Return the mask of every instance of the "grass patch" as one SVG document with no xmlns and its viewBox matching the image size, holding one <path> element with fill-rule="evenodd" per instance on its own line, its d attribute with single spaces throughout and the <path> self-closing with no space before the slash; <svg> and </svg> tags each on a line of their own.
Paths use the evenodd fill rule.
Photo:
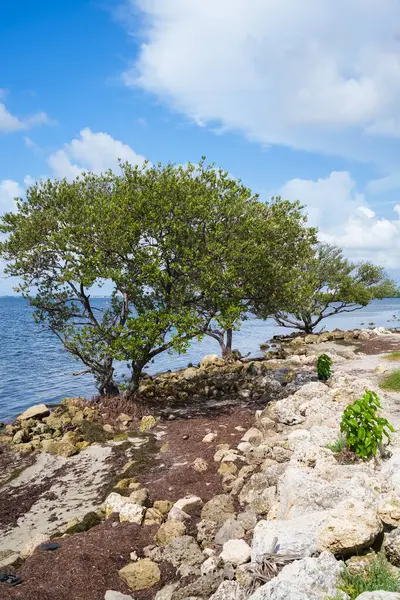
<svg viewBox="0 0 400 600">
<path fill-rule="evenodd" d="M 381 389 L 391 391 L 400 391 L 400 369 L 389 374 L 381 381 L 380 385 Z"/>
<path fill-rule="evenodd" d="M 386 559 L 383 554 L 379 554 L 371 564 L 362 571 L 353 573 L 346 568 L 342 575 L 337 587 L 341 591 L 347 593 L 351 600 L 354 600 L 364 592 L 381 590 L 391 592 L 400 592 L 400 579 Z M 338 591 L 338 595 L 328 600 L 338 600 L 342 597 Z"/>
<path fill-rule="evenodd" d="M 394 351 L 389 354 L 384 356 L 383 358 L 387 360 L 394 361 L 399 361 L 400 363 L 400 351 Z"/>
<path fill-rule="evenodd" d="M 330 444 L 326 445 L 326 448 L 330 450 L 335 454 L 343 452 L 346 446 L 345 441 L 344 439 L 339 439 Z"/>
</svg>

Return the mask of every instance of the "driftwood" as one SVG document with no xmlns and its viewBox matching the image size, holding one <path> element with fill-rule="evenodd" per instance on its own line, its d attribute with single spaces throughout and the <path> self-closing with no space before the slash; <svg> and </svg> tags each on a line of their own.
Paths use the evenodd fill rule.
<svg viewBox="0 0 400 600">
<path fill-rule="evenodd" d="M 296 560 L 300 560 L 304 556 L 288 554 L 277 554 L 279 547 L 277 543 L 279 539 L 275 537 L 272 541 L 271 547 L 271 551 L 263 554 L 257 561 L 250 563 L 245 570 L 250 574 L 252 581 L 250 588 L 250 593 L 252 594 L 259 587 L 277 576 L 284 566 Z"/>
</svg>

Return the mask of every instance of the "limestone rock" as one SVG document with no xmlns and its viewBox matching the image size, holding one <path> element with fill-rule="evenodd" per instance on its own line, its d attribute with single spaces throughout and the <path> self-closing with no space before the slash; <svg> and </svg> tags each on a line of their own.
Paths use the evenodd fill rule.
<svg viewBox="0 0 400 600">
<path fill-rule="evenodd" d="M 204 557 L 200 549 L 194 539 L 190 536 L 185 535 L 183 536 L 174 538 L 166 547 L 163 554 L 163 559 L 171 563 L 176 567 L 183 563 L 191 565 L 202 564 Z"/>
<path fill-rule="evenodd" d="M 247 431 L 241 439 L 241 442 L 258 443 L 256 442 L 260 443 L 263 439 L 263 435 L 261 431 L 254 427 L 252 427 Z"/>
<path fill-rule="evenodd" d="M 236 540 L 229 540 L 223 545 L 223 549 L 220 555 L 220 557 L 225 563 L 229 563 L 237 566 L 245 563 L 249 561 L 251 556 L 251 549 L 249 545 L 242 539 Z"/>
<path fill-rule="evenodd" d="M 141 488 L 132 492 L 129 497 L 130 501 L 134 503 L 139 505 L 144 506 L 148 500 L 149 494 L 149 492 L 147 488 Z"/>
<path fill-rule="evenodd" d="M 226 364 L 225 360 L 220 357 L 219 356 L 214 354 L 215 355 L 207 355 L 200 361 L 199 366 L 204 369 L 209 367 L 218 366 L 225 366 Z"/>
<path fill-rule="evenodd" d="M 400 529 L 395 529 L 388 533 L 386 537 L 384 547 L 386 556 L 390 563 L 397 567 L 400 567 Z"/>
<path fill-rule="evenodd" d="M 182 588 L 174 592 L 171 600 L 195 600 L 200 597 L 203 598 L 209 598 L 212 593 L 219 587 L 223 579 L 223 575 L 221 571 L 207 574 L 203 576 Z"/>
<path fill-rule="evenodd" d="M 67 441 L 43 440 L 42 445 L 43 450 L 48 453 L 59 456 L 68 457 L 72 456 L 78 453 L 77 447 Z"/>
<path fill-rule="evenodd" d="M 129 564 L 122 568 L 119 572 L 120 576 L 130 589 L 135 590 L 141 590 L 150 588 L 160 580 L 161 574 L 158 565 L 149 559 L 145 558 Z"/>
<path fill-rule="evenodd" d="M 172 595 L 175 590 L 178 586 L 180 584 L 176 583 L 172 583 L 165 586 L 158 592 L 157 593 L 155 597 L 155 600 L 170 600 L 172 599 Z"/>
<path fill-rule="evenodd" d="M 383 523 L 387 525 L 392 525 L 396 527 L 400 526 L 400 498 L 394 494 L 390 496 L 382 499 L 378 507 L 378 514 Z"/>
<path fill-rule="evenodd" d="M 266 514 L 270 509 L 274 501 L 276 493 L 276 487 L 270 485 L 269 473 L 261 472 L 252 475 L 249 480 L 242 489 L 239 495 L 239 501 L 241 505 L 249 505 L 253 510 L 259 514 Z"/>
<path fill-rule="evenodd" d="M 192 465 L 192 467 L 196 472 L 200 473 L 204 472 L 208 470 L 208 464 L 203 458 L 199 457 L 197 458 L 196 458 Z"/>
<path fill-rule="evenodd" d="M 30 438 L 29 433 L 27 429 L 20 429 L 15 433 L 13 437 L 12 442 L 17 445 L 21 445 L 25 443 L 25 442 L 29 442 Z"/>
<path fill-rule="evenodd" d="M 50 415 L 50 411 L 46 405 L 42 403 L 42 404 L 35 405 L 29 408 L 19 415 L 16 419 L 22 421 L 22 420 L 35 419 L 39 420 Z"/>
<path fill-rule="evenodd" d="M 161 525 L 155 536 L 155 540 L 159 546 L 164 546 L 168 545 L 171 541 L 177 537 L 183 536 L 186 530 L 184 523 L 177 521 L 169 520 Z"/>
<path fill-rule="evenodd" d="M 331 510 L 329 514 L 321 525 L 317 535 L 317 545 L 319 551 L 329 550 L 334 553 L 341 553 L 346 554 L 355 553 L 359 550 L 370 546 L 381 532 L 383 527 L 382 523 L 374 509 L 366 507 L 364 503 L 360 501 L 345 501 L 338 504 L 336 508 Z"/>
<path fill-rule="evenodd" d="M 226 521 L 222 526 L 217 533 L 215 537 L 215 543 L 219 545 L 224 545 L 226 541 L 237 539 L 242 539 L 245 535 L 245 531 L 241 524 L 237 521 L 232 518 Z"/>
<path fill-rule="evenodd" d="M 120 508 L 119 514 L 120 522 L 124 522 L 127 521 L 131 523 L 142 524 L 146 509 L 141 505 L 131 502 L 127 502 Z"/>
<path fill-rule="evenodd" d="M 237 521 L 242 525 L 246 532 L 247 531 L 253 531 L 257 523 L 257 516 L 255 512 L 250 510 L 247 511 L 243 512 L 242 512 L 237 515 Z"/>
<path fill-rule="evenodd" d="M 273 540 L 277 537 L 278 554 L 290 554 L 299 555 L 304 557 L 313 555 L 317 550 L 317 532 L 326 517 L 327 512 L 308 513 L 310 514 L 289 520 L 277 520 L 259 521 L 254 529 L 252 548 L 252 561 L 256 561 L 261 558 L 264 554 L 273 551 L 272 546 Z"/>
<path fill-rule="evenodd" d="M 216 433 L 211 433 L 213 432 L 206 434 L 202 440 L 203 443 L 212 443 L 218 436 L 218 434 Z"/>
<path fill-rule="evenodd" d="M 222 494 L 224 495 L 218 495 L 214 497 L 204 505 L 200 515 L 203 520 L 209 520 L 214 522 L 218 525 L 221 525 L 229 518 L 235 513 L 235 509 L 234 504 L 232 498 L 228 495 Z"/>
<path fill-rule="evenodd" d="M 148 416 L 143 416 L 140 423 L 139 429 L 142 433 L 154 428 L 157 424 L 157 420 L 154 416 L 150 415 L 146 415 Z"/>
<path fill-rule="evenodd" d="M 201 575 L 207 575 L 207 574 L 216 572 L 220 566 L 221 562 L 219 557 L 214 556 L 210 556 L 201 566 Z"/>
<path fill-rule="evenodd" d="M 218 590 L 211 596 L 210 600 L 245 600 L 248 596 L 246 591 L 238 582 L 234 581 L 224 581 L 218 588 Z"/>
<path fill-rule="evenodd" d="M 183 498 L 178 500 L 173 506 L 183 511 L 189 515 L 193 515 L 198 514 L 203 505 L 203 502 L 200 497 L 188 495 Z"/>
<path fill-rule="evenodd" d="M 323 552 L 318 558 L 305 558 L 286 565 L 276 577 L 261 587 L 253 594 L 249 598 L 249 600 L 324 600 L 328 597 L 336 597 L 337 590 L 336 585 L 338 579 L 344 568 L 344 563 L 337 561 L 331 553 L 327 552 Z M 343 594 L 343 600 L 347 597 Z"/>
<path fill-rule="evenodd" d="M 158 500 L 153 503 L 153 507 L 157 510 L 162 514 L 164 515 L 168 514 L 174 504 L 171 501 L 167 500 Z"/>
<path fill-rule="evenodd" d="M 120 592 L 116 591 L 108 590 L 105 595 L 104 600 L 134 600 L 132 596 L 130 595 L 123 594 Z"/>
<path fill-rule="evenodd" d="M 168 520 L 170 520 L 184 522 L 190 519 L 190 515 L 177 507 L 173 506 L 169 512 L 168 515 Z"/>
<path fill-rule="evenodd" d="M 160 524 L 163 522 L 164 517 L 162 513 L 153 507 L 149 507 L 151 508 L 147 508 L 145 515 L 143 524 L 147 526 L 151 525 Z"/>
</svg>

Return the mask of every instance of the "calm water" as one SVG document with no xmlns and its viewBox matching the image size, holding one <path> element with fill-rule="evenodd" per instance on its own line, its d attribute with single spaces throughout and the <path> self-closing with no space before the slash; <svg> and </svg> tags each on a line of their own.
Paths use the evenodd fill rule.
<svg viewBox="0 0 400 600">
<path fill-rule="evenodd" d="M 29 305 L 21 298 L 9 297 L 0 297 L 0 419 L 8 420 L 21 412 L 30 405 L 41 402 L 50 403 L 59 401 L 65 396 L 84 395 L 90 397 L 96 392 L 91 375 L 75 377 L 71 373 L 81 370 L 80 364 L 72 359 L 63 349 L 57 339 L 48 332 L 41 332 L 39 327 L 34 323 Z M 396 312 L 400 318 L 400 298 L 380 301 L 374 301 L 367 308 L 351 313 L 345 313 L 325 320 L 326 329 L 349 329 L 366 326 L 372 321 L 378 326 L 400 326 L 400 321 L 394 323 L 393 316 Z M 240 331 L 234 333 L 234 345 L 244 354 L 249 352 L 254 356 L 261 355 L 259 345 L 278 333 L 288 333 L 289 330 L 277 327 L 273 321 L 261 321 L 253 319 L 245 322 Z M 209 337 L 200 342 L 194 342 L 186 354 L 180 355 L 164 353 L 158 356 L 154 364 L 149 365 L 148 372 L 153 373 L 158 371 L 185 367 L 189 362 L 196 363 L 206 354 L 214 353 L 219 354 L 219 344 Z M 99 305 L 105 304 L 108 299 L 97 299 Z"/>
</svg>

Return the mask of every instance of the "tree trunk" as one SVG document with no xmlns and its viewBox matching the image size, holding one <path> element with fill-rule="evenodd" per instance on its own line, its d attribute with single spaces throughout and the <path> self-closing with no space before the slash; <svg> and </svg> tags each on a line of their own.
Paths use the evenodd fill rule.
<svg viewBox="0 0 400 600">
<path fill-rule="evenodd" d="M 221 347 L 222 353 L 222 357 L 226 360 L 230 360 L 232 356 L 232 346 L 233 332 L 232 328 L 228 328 L 226 331 L 226 344 L 223 340 Z"/>
<path fill-rule="evenodd" d="M 105 358 L 104 365 L 103 376 L 100 378 L 98 387 L 100 395 L 113 396 L 119 396 L 119 389 L 116 383 L 113 378 L 114 375 L 113 360 L 111 357 Z"/>
<path fill-rule="evenodd" d="M 138 390 L 142 373 L 144 367 L 148 361 L 142 361 L 132 361 L 132 371 L 131 378 L 128 385 L 128 392 L 132 393 L 136 393 Z"/>
</svg>

